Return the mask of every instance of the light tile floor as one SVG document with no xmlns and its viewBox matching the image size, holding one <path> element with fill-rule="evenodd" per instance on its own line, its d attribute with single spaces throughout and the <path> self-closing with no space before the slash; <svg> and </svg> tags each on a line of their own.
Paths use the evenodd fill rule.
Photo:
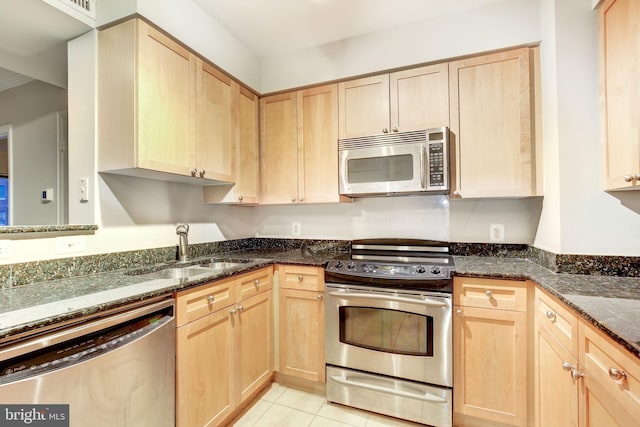
<svg viewBox="0 0 640 427">
<path fill-rule="evenodd" d="M 400 427 L 418 426 L 422 425 L 379 415 L 327 402 L 323 396 L 281 385 L 273 382 L 269 389 L 238 419 L 232 425 L 236 427 L 254 426 L 259 427 L 301 427 L 305 426 L 316 427 L 383 427 L 387 426 Z"/>
</svg>

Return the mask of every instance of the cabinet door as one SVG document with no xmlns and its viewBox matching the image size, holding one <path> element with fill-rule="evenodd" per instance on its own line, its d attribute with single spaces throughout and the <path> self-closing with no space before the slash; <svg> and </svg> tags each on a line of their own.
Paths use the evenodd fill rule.
<svg viewBox="0 0 640 427">
<path fill-rule="evenodd" d="M 177 329 L 177 348 L 176 355 L 177 377 L 177 426 L 182 427 L 217 425 L 231 413 L 235 407 L 234 370 L 234 334 L 231 315 L 227 307 L 187 324 Z"/>
<path fill-rule="evenodd" d="M 390 74 L 390 109 L 391 131 L 406 131 L 449 126 L 449 96 L 448 63 L 434 65 L 410 69 Z"/>
<path fill-rule="evenodd" d="M 345 138 L 384 133 L 389 132 L 389 74 L 385 74 L 338 83 L 339 103 L 339 138 Z"/>
<path fill-rule="evenodd" d="M 324 332 L 324 304 L 322 292 L 306 291 L 280 288 L 279 293 L 279 352 L 280 356 L 279 369 L 281 373 L 313 381 L 325 383 Z"/>
<path fill-rule="evenodd" d="M 601 129 L 604 146 L 604 160 L 605 188 L 610 189 L 635 187 L 640 189 L 640 86 L 639 82 L 640 52 L 640 3 L 636 0 L 607 0 L 600 7 L 599 31 L 600 35 L 601 105 L 602 122 Z M 624 177 L 637 175 L 639 179 L 626 181 Z"/>
<path fill-rule="evenodd" d="M 261 204 L 275 204 L 296 202 L 298 198 L 298 161 L 296 92 L 282 94 L 260 98 L 261 122 L 260 159 Z"/>
<path fill-rule="evenodd" d="M 454 316 L 454 412 L 457 419 L 467 416 L 476 417 L 489 421 L 517 426 L 525 426 L 527 422 L 527 321 L 525 312 L 456 306 L 456 316 Z"/>
<path fill-rule="evenodd" d="M 535 352 L 534 356 L 535 370 L 535 422 L 537 427 L 545 427 L 554 425 L 566 427 L 578 427 L 578 410 L 580 379 L 574 379 L 570 371 L 565 370 L 563 366 L 571 366 L 578 370 L 578 362 L 574 356 L 557 341 L 551 333 L 540 324 L 536 318 L 535 339 Z"/>
<path fill-rule="evenodd" d="M 519 197 L 535 195 L 534 160 L 532 130 L 532 98 L 530 88 L 530 71 L 529 48 L 515 50 L 455 61 L 449 64 L 451 127 L 455 158 L 455 172 L 452 176 L 454 195 L 467 198 L 486 197 Z"/>
<path fill-rule="evenodd" d="M 259 151 L 258 116 L 258 96 L 240 85 L 237 97 L 238 101 L 237 113 L 238 117 L 238 143 L 236 167 L 236 196 L 238 202 L 254 204 L 258 203 L 259 199 L 259 163 L 258 165 Z"/>
<path fill-rule="evenodd" d="M 230 78 L 209 64 L 198 58 L 197 62 L 197 120 L 196 133 L 197 137 L 196 152 L 196 162 L 192 166 L 197 169 L 198 177 L 202 172 L 204 177 L 229 182 L 233 182 L 233 163 L 235 159 L 233 155 L 232 110 L 232 83 Z"/>
<path fill-rule="evenodd" d="M 584 373 L 582 392 L 581 426 L 625 426 L 636 425 L 640 419 L 640 364 L 635 356 L 631 355 L 628 351 L 592 326 L 581 320 L 579 324 L 580 352 L 580 363 Z"/>
<path fill-rule="evenodd" d="M 235 355 L 237 359 L 236 382 L 237 403 L 243 402 L 271 378 L 273 371 L 273 312 L 272 291 L 269 290 L 241 301 L 239 306 L 243 308 L 237 312 L 235 329 L 237 343 Z"/>
<path fill-rule="evenodd" d="M 138 142 L 137 151 L 138 167 L 184 175 L 188 175 L 195 164 L 195 56 L 185 48 L 142 21 L 138 21 L 138 97 Z"/>
<path fill-rule="evenodd" d="M 311 203 L 318 202 L 339 202 L 338 179 L 338 117 L 337 84 L 332 84 L 305 90 L 297 91 L 299 161 L 298 166 L 299 178 L 299 201 Z"/>
</svg>

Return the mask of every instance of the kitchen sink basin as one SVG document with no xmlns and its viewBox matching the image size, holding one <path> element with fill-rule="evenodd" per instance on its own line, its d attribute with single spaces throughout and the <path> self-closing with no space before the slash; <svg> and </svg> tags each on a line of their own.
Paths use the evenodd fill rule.
<svg viewBox="0 0 640 427">
<path fill-rule="evenodd" d="M 151 279 L 181 279 L 202 274 L 212 273 L 212 270 L 209 268 L 204 268 L 197 266 L 192 267 L 177 267 L 164 269 L 162 270 L 144 274 L 144 277 Z"/>
<path fill-rule="evenodd" d="M 238 260 L 234 259 L 222 260 L 212 259 L 204 263 L 201 263 L 200 266 L 203 267 L 218 270 L 222 270 L 235 267 L 250 262 L 249 260 Z"/>
</svg>

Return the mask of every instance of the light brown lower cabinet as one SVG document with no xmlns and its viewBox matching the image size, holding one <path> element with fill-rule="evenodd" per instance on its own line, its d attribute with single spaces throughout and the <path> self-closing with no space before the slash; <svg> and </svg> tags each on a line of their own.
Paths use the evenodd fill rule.
<svg viewBox="0 0 640 427">
<path fill-rule="evenodd" d="M 320 383 L 325 383 L 324 328 L 324 315 L 325 311 L 324 296 L 324 269 L 305 266 L 279 265 L 275 267 L 278 274 L 279 310 L 279 372 L 285 375 Z"/>
<path fill-rule="evenodd" d="M 176 375 L 177 419 L 177 427 L 212 426 L 220 425 L 232 415 L 236 409 L 250 398 L 273 377 L 273 334 L 272 267 L 222 280 L 177 293 L 176 297 L 177 325 Z"/>
<path fill-rule="evenodd" d="M 492 425 L 527 426 L 528 353 L 527 348 L 527 282 L 521 281 L 464 277 L 455 277 L 454 282 L 454 314 L 453 318 L 454 350 L 454 385 L 453 390 L 454 426 Z"/>
<path fill-rule="evenodd" d="M 638 425 L 640 418 L 640 362 L 620 345 L 583 319 L 562 303 L 541 290 L 536 288 L 535 357 L 535 425 L 539 427 L 554 425 L 563 426 L 598 427 L 633 426 Z"/>
</svg>

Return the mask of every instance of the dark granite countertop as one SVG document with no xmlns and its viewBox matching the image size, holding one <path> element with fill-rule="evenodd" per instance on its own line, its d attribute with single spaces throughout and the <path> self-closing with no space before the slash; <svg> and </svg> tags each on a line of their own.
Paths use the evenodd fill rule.
<svg viewBox="0 0 640 427">
<path fill-rule="evenodd" d="M 585 319 L 606 333 L 638 357 L 640 357 L 640 278 L 608 276 L 601 276 L 554 273 L 531 261 L 523 259 L 488 257 L 454 257 L 456 275 L 466 275 L 478 277 L 491 277 L 511 279 L 530 279 L 574 309 Z"/>
<path fill-rule="evenodd" d="M 209 255 L 252 260 L 248 263 L 219 273 L 192 276 L 188 279 L 160 279 L 150 280 L 143 275 L 131 275 L 123 270 L 44 282 L 5 289 L 0 292 L 0 342 L 8 340 L 12 336 L 57 323 L 81 318 L 98 312 L 200 285 L 210 281 L 254 270 L 274 263 L 295 264 L 323 267 L 327 261 L 338 258 L 349 259 L 346 253 L 320 247 L 313 249 L 263 249 L 247 250 Z M 531 279 L 574 309 L 587 319 L 640 358 L 640 278 L 562 274 L 554 273 L 529 260 L 517 258 L 454 256 L 456 275 L 520 279 Z M 150 272 L 162 266 L 147 266 Z"/>
</svg>

